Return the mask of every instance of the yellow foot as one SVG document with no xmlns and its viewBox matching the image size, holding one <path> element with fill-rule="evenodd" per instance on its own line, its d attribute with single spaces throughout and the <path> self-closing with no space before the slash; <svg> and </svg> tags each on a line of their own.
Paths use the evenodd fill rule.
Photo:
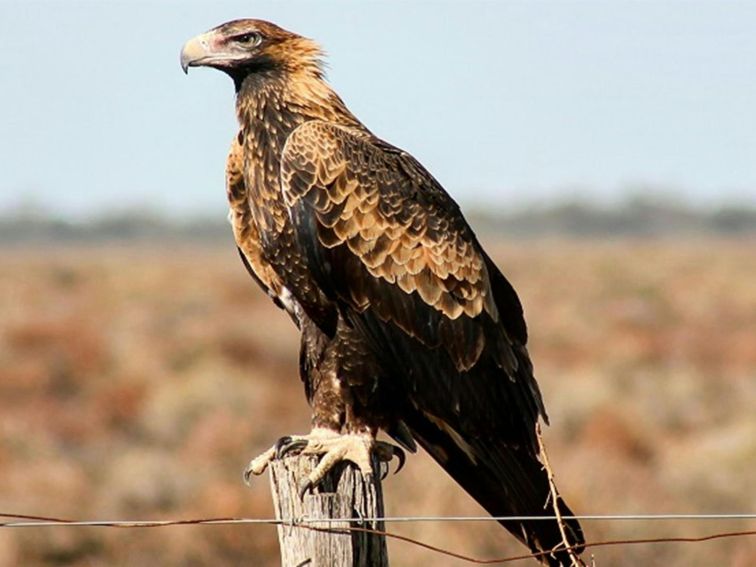
<svg viewBox="0 0 756 567">
<path fill-rule="evenodd" d="M 286 436 L 279 439 L 275 445 L 251 461 L 245 470 L 244 475 L 245 482 L 249 484 L 251 476 L 262 474 L 272 460 L 282 458 L 288 455 L 323 455 L 321 460 L 300 489 L 300 498 L 308 490 L 318 485 L 332 468 L 341 461 L 350 461 L 358 467 L 364 476 L 372 475 L 371 453 L 376 455 L 381 463 L 388 463 L 396 456 L 399 462 L 397 473 L 405 463 L 404 450 L 386 442 L 378 441 L 369 432 L 340 434 L 336 431 L 316 428 L 307 436 Z"/>
</svg>

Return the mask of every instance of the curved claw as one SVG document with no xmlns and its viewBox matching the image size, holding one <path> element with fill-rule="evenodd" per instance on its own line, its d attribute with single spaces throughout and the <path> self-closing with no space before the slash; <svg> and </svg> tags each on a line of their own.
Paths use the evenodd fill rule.
<svg viewBox="0 0 756 567">
<path fill-rule="evenodd" d="M 306 493 L 313 488 L 312 481 L 308 478 L 301 484 L 298 490 L 298 494 L 300 501 L 303 501 Z"/>
<path fill-rule="evenodd" d="M 393 447 L 394 454 L 398 460 L 398 464 L 397 468 L 394 472 L 394 474 L 398 474 L 399 472 L 404 466 L 406 462 L 406 454 L 404 450 L 397 446 Z"/>
<path fill-rule="evenodd" d="M 279 438 L 274 445 L 275 453 L 275 458 L 280 459 L 286 448 L 288 444 L 290 444 L 292 440 L 292 436 L 284 436 Z"/>
<path fill-rule="evenodd" d="M 381 471 L 380 480 L 382 481 L 386 479 L 390 471 L 390 467 L 386 464 L 382 463 L 379 463 L 380 471 Z"/>
<path fill-rule="evenodd" d="M 251 460 L 245 469 L 243 475 L 244 482 L 249 486 L 253 475 L 260 475 L 265 471 L 271 461 L 275 456 L 275 451 L 273 447 Z"/>
<path fill-rule="evenodd" d="M 290 454 L 297 455 L 308 445 L 308 439 L 295 439 L 290 436 L 283 436 L 275 443 L 275 459 L 281 459 Z"/>
</svg>

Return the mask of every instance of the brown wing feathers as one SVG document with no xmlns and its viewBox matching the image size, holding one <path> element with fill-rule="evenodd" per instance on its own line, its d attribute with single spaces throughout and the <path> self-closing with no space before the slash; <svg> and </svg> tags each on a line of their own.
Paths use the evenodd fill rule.
<svg viewBox="0 0 756 567">
<path fill-rule="evenodd" d="M 303 199 L 319 221 L 316 235 L 321 245 L 329 249 L 345 245 L 372 277 L 394 284 L 406 294 L 416 293 L 424 303 L 453 320 L 463 315 L 475 317 L 485 310 L 492 319 L 499 319 L 490 293 L 484 260 L 474 248 L 472 235 L 466 226 L 457 226 L 449 212 L 427 197 L 429 179 L 421 187 L 398 166 L 398 161 L 412 158 L 396 154 L 387 154 L 371 145 L 361 137 L 337 126 L 320 122 L 309 122 L 295 131 L 287 141 L 282 164 L 282 185 L 287 205 L 294 207 Z M 357 307 L 365 309 L 365 297 L 352 297 Z"/>
<path fill-rule="evenodd" d="M 406 379 L 421 398 L 438 397 L 437 414 L 458 421 L 461 404 L 466 405 L 470 415 L 501 422 L 513 437 L 534 442 L 531 429 L 543 407 L 523 347 L 515 344 L 524 333 L 521 306 L 505 313 L 515 319 L 512 338 L 499 323 L 499 314 L 491 283 L 493 274 L 498 287 L 506 290 L 503 278 L 483 254 L 458 209 L 433 178 L 410 157 L 381 142 L 374 144 L 366 134 L 322 122 L 309 122 L 290 135 L 283 154 L 281 179 L 284 198 L 290 207 L 300 245 L 309 257 L 308 265 L 325 292 L 351 306 L 357 313 L 346 314 L 373 339 L 379 352 L 391 352 L 398 365 L 394 379 Z M 400 378 L 407 364 L 418 366 L 408 378 Z M 502 419 L 495 414 L 515 406 L 519 410 Z M 500 293 L 504 306 L 509 310 L 512 299 Z M 475 380 L 464 377 L 469 372 L 476 372 Z M 472 429 L 476 417 L 469 418 Z"/>
</svg>

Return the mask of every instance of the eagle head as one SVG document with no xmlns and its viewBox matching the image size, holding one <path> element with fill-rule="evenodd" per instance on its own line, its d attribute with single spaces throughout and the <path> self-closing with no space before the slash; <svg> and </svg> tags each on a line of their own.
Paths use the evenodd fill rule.
<svg viewBox="0 0 756 567">
<path fill-rule="evenodd" d="M 322 66 L 322 51 L 314 41 L 291 32 L 267 21 L 252 19 L 239 19 L 222 24 L 186 42 L 181 51 L 181 66 L 185 73 L 192 67 L 206 66 L 218 69 L 229 74 L 237 83 L 249 74 L 265 72 L 309 70 L 320 74 Z"/>
</svg>

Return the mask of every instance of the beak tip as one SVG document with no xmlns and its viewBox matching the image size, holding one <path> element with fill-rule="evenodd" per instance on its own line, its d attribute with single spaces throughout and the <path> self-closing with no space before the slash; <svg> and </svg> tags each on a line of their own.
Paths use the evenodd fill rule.
<svg viewBox="0 0 756 567">
<path fill-rule="evenodd" d="M 180 65 L 182 70 L 184 74 L 188 74 L 189 68 L 192 62 L 192 58 L 187 54 L 185 49 L 182 49 L 180 56 Z"/>
<path fill-rule="evenodd" d="M 189 67 L 200 66 L 209 54 L 208 42 L 206 38 L 207 34 L 203 34 L 192 39 L 186 42 L 182 48 L 180 55 L 180 61 L 181 67 L 185 74 L 188 74 Z"/>
</svg>

